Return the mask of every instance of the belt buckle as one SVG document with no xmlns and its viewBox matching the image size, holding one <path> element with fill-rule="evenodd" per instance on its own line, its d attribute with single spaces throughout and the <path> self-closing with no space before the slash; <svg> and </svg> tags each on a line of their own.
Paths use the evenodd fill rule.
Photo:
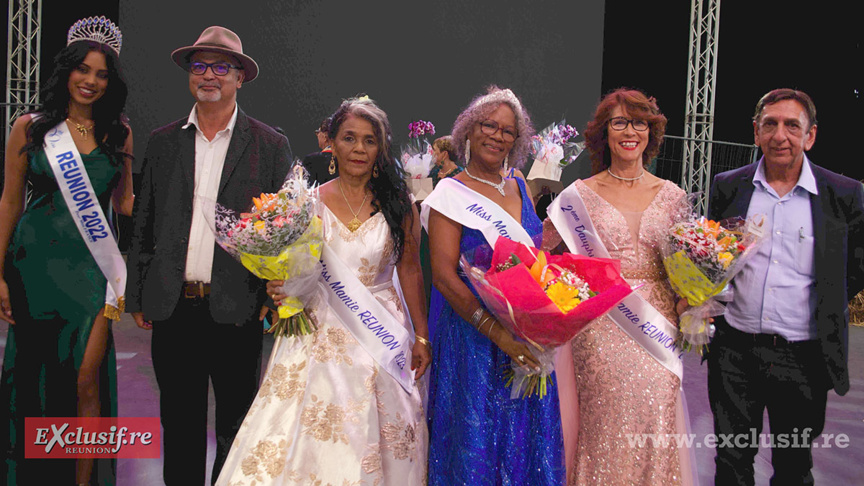
<svg viewBox="0 0 864 486">
<path fill-rule="evenodd" d="M 204 297 L 204 282 L 200 281 L 193 282 L 184 282 L 184 297 L 188 299 L 200 299 Z"/>
</svg>

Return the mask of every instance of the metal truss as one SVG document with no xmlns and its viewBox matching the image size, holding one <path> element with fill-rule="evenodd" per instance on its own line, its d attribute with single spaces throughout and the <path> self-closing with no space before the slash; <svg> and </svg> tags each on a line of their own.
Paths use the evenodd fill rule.
<svg viewBox="0 0 864 486">
<path fill-rule="evenodd" d="M 39 103 L 40 74 L 41 26 L 42 0 L 10 0 L 8 10 L 6 89 L 5 97 L 4 145 L 14 120 L 25 112 L 34 109 Z"/>
<path fill-rule="evenodd" d="M 695 198 L 694 210 L 703 215 L 706 211 L 710 185 L 715 95 L 719 25 L 720 0 L 691 0 L 691 9 L 688 76 L 687 83 L 687 96 L 684 138 L 688 140 L 684 148 L 684 159 L 682 167 L 682 187 L 688 193 L 699 193 L 699 197 Z"/>
</svg>

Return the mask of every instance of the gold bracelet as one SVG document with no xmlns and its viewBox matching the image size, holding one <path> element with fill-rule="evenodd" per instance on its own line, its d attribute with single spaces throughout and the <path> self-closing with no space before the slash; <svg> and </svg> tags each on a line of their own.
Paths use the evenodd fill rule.
<svg viewBox="0 0 864 486">
<path fill-rule="evenodd" d="M 428 340 L 418 335 L 415 335 L 416 340 L 427 346 L 431 348 L 431 342 Z"/>
<path fill-rule="evenodd" d="M 490 318 L 487 314 L 486 316 L 483 316 L 482 321 L 481 319 L 476 328 L 482 335 L 482 327 Z"/>
<path fill-rule="evenodd" d="M 497 322 L 497 320 L 495 319 L 491 319 L 491 321 L 492 321 L 487 330 L 487 337 L 490 337 L 491 339 L 491 330 Z"/>
<path fill-rule="evenodd" d="M 491 321 L 491 324 L 490 324 L 486 334 L 484 334 L 488 337 L 490 336 L 490 332 L 492 327 L 494 326 L 495 320 L 493 317 L 487 315 L 484 318 L 480 323 L 477 328 L 479 333 L 483 334 L 482 330 L 483 324 L 484 326 L 487 321 Z"/>
</svg>

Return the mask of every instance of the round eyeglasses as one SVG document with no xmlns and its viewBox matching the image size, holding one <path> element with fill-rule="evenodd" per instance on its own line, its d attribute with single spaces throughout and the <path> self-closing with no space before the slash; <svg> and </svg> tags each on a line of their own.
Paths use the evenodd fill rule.
<svg viewBox="0 0 864 486">
<path fill-rule="evenodd" d="M 649 124 L 646 120 L 634 119 L 628 119 L 624 117 L 614 117 L 609 120 L 609 126 L 613 129 L 617 131 L 622 131 L 626 129 L 628 124 L 632 126 L 634 130 L 639 131 L 644 131 L 649 128 Z"/>
<path fill-rule="evenodd" d="M 505 142 L 514 142 L 518 136 L 518 130 L 513 127 L 500 127 L 496 121 L 490 119 L 480 122 L 481 131 L 485 134 L 491 136 L 500 130 L 501 130 L 502 138 Z"/>
<path fill-rule="evenodd" d="M 199 75 L 203 75 L 209 67 L 216 76 L 225 76 L 231 68 L 238 69 L 242 69 L 242 66 L 236 66 L 223 62 L 209 63 L 197 62 L 193 62 L 189 64 L 189 69 L 192 74 Z"/>
</svg>

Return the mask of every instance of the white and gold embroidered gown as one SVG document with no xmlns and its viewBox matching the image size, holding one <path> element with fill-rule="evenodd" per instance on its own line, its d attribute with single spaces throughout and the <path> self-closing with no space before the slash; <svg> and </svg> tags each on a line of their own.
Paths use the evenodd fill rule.
<svg viewBox="0 0 864 486">
<path fill-rule="evenodd" d="M 327 306 L 313 303 L 308 310 L 319 329 L 311 335 L 279 338 L 274 346 L 261 387 L 235 439 L 217 483 L 221 486 L 298 485 L 420 485 L 426 483 L 427 427 L 419 393 L 416 388 L 409 394 L 377 364 Z M 411 324 L 393 282 L 394 254 L 389 228 L 382 214 L 377 213 L 352 234 L 326 207 L 322 214 L 326 242 L 387 310 L 408 328 Z"/>
</svg>

